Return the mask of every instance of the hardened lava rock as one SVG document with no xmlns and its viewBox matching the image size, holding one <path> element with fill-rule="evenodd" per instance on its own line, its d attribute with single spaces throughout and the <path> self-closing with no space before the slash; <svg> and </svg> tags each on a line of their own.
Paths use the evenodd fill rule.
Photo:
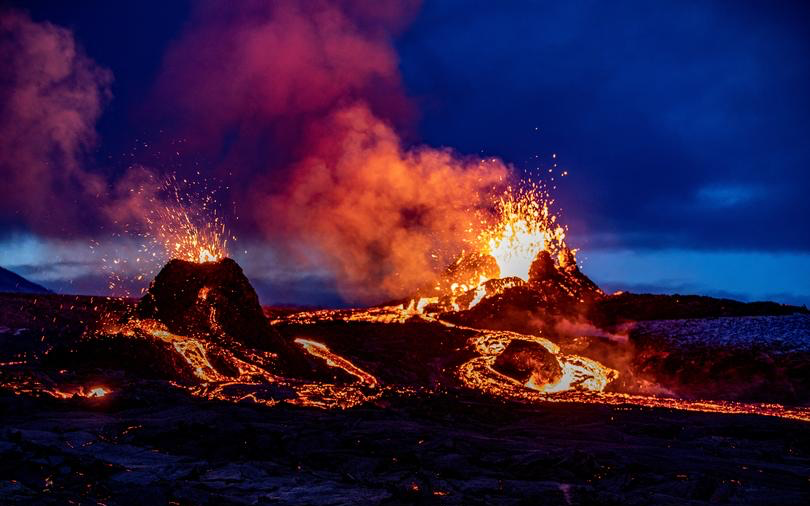
<svg viewBox="0 0 810 506">
<path fill-rule="evenodd" d="M 538 343 L 524 340 L 512 340 L 505 349 L 495 360 L 494 369 L 524 383 L 532 379 L 537 386 L 556 383 L 562 377 L 562 370 L 558 361 L 551 353 Z"/>
<path fill-rule="evenodd" d="M 604 295 L 601 289 L 589 278 L 581 273 L 571 252 L 566 249 L 561 254 L 557 265 L 547 251 L 541 251 L 533 261 L 530 267 L 529 276 L 529 285 L 536 291 L 544 293 L 548 298 L 565 303 L 574 304 L 579 301 L 590 302 L 597 300 Z"/>
</svg>

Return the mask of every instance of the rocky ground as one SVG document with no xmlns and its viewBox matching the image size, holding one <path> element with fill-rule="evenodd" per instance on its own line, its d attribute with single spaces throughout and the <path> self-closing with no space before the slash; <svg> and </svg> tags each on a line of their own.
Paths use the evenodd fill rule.
<svg viewBox="0 0 810 506">
<path fill-rule="evenodd" d="M 329 505 L 378 504 L 625 504 L 749 504 L 800 505 L 810 501 L 810 424 L 760 416 L 735 416 L 594 405 L 523 405 L 503 403 L 471 394 L 385 397 L 372 404 L 337 410 L 201 401 L 157 383 L 98 399 L 38 400 L 6 393 L 0 395 L 0 501 L 4 504 L 298 504 Z"/>
<path fill-rule="evenodd" d="M 322 342 L 381 382 L 376 394 L 350 409 L 323 409 L 280 403 L 271 407 L 254 402 L 202 398 L 177 383 L 194 381 L 193 370 L 181 374 L 174 343 L 145 338 L 95 337 L 99 319 L 122 321 L 136 310 L 136 301 L 50 295 L 0 295 L 0 504 L 330 504 L 573 504 L 752 504 L 797 505 L 810 503 L 810 423 L 768 416 L 716 414 L 622 405 L 510 401 L 464 387 L 454 375 L 458 367 L 475 355 L 468 342 L 476 332 L 417 317 L 401 322 L 395 314 L 377 318 L 374 313 L 348 312 L 313 320 L 312 314 L 268 309 L 273 333 L 288 343 L 302 337 Z M 560 346 L 634 371 L 620 377 L 619 388 L 627 388 L 634 372 L 683 396 L 809 403 L 807 333 L 810 317 L 794 308 L 776 305 L 743 305 L 727 301 L 626 295 L 599 302 L 606 328 L 585 339 L 559 340 Z M 66 383 L 90 385 L 95 380 L 112 388 L 106 396 L 56 398 L 36 391 Z M 217 293 L 195 289 L 191 309 L 229 310 Z M 634 300 L 650 318 L 733 314 L 737 317 L 642 321 L 626 326 Z M 526 364 L 544 361 L 524 343 L 513 358 L 526 354 L 531 359 L 495 365 L 522 375 Z M 505 296 L 480 310 L 487 318 L 506 302 L 516 315 L 524 309 Z M 209 351 L 228 342 L 211 341 Z M 356 381 L 349 373 L 339 381 Z"/>
<path fill-rule="evenodd" d="M 721 394 L 729 398 L 797 404 L 807 404 L 810 399 L 810 314 L 794 314 L 786 316 L 761 316 L 641 321 L 633 324 L 629 334 L 636 348 L 634 367 L 641 374 L 648 372 L 654 375 L 657 382 L 673 390 L 683 392 L 695 397 L 716 397 Z"/>
</svg>

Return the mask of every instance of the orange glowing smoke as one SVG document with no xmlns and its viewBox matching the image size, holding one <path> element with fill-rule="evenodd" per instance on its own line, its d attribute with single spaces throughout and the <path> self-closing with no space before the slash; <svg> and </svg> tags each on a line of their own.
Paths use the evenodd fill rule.
<svg viewBox="0 0 810 506">
<path fill-rule="evenodd" d="M 342 294 L 349 299 L 370 302 L 389 297 L 403 297 L 432 284 L 438 272 L 452 262 L 460 251 L 474 242 L 479 231 L 482 212 L 492 206 L 492 198 L 509 174 L 508 168 L 500 161 L 460 158 L 450 151 L 422 146 L 404 147 L 396 132 L 360 103 L 340 110 L 327 118 L 313 137 L 309 156 L 293 167 L 284 192 L 264 201 L 259 221 L 270 237 L 287 236 L 285 243 L 293 247 L 292 256 L 307 268 L 328 268 L 336 278 Z"/>
</svg>

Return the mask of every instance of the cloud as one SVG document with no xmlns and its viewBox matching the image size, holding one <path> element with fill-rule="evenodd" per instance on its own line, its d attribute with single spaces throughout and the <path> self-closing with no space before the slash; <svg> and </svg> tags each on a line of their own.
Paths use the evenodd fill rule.
<svg viewBox="0 0 810 506">
<path fill-rule="evenodd" d="M 726 184 L 713 184 L 700 187 L 696 194 L 698 203 L 710 207 L 721 207 L 725 208 L 734 207 L 744 204 L 759 196 L 761 191 L 753 187 L 740 185 Z"/>
<path fill-rule="evenodd" d="M 26 14 L 16 11 L 2 11 L 0 15 L 0 61 L 4 70 L 0 83 L 0 170 L 4 181 L 0 187 L 0 218 L 19 220 L 33 230 L 47 234 L 65 234 L 82 230 L 88 216 L 92 216 L 92 200 L 105 191 L 102 177 L 84 170 L 84 158 L 97 141 L 95 125 L 104 105 L 110 97 L 111 73 L 97 65 L 79 49 L 70 30 L 47 23 L 35 23 Z"/>
</svg>

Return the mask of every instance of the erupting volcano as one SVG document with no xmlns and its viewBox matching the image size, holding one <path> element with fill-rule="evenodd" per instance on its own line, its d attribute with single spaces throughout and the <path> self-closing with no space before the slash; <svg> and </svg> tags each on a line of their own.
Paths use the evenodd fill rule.
<svg viewBox="0 0 810 506">
<path fill-rule="evenodd" d="M 731 388 L 736 370 L 727 369 L 725 377 L 716 375 L 717 365 L 686 372 L 695 356 L 663 344 L 662 339 L 635 337 L 628 317 L 645 310 L 648 318 L 664 318 L 680 310 L 680 317 L 802 313 L 802 309 L 775 305 L 747 305 L 724 300 L 606 294 L 579 269 L 574 251 L 565 244 L 565 229 L 551 211 L 549 199 L 536 186 L 522 192 L 509 189 L 494 202 L 492 214 L 482 217 L 479 231 L 452 263 L 436 274 L 435 282 L 404 300 L 369 308 L 336 310 L 287 310 L 261 307 L 256 292 L 238 264 L 227 256 L 225 228 L 217 218 L 199 227 L 199 216 L 182 206 L 167 206 L 157 213 L 147 236 L 170 257 L 140 299 L 110 299 L 99 302 L 78 298 L 69 307 L 82 318 L 71 328 L 57 310 L 51 322 L 73 329 L 67 333 L 44 324 L 33 347 L 18 347 L 0 363 L 0 380 L 5 391 L 60 402 L 82 403 L 92 410 L 134 403 L 144 395 L 167 396 L 166 389 L 208 402 L 277 407 L 285 405 L 328 410 L 382 408 L 423 399 L 471 398 L 484 403 L 512 403 L 516 406 L 601 406 L 617 410 L 657 408 L 725 414 L 746 414 L 810 422 L 810 389 L 795 354 L 772 355 L 762 371 L 761 356 L 742 350 L 734 353 L 735 366 L 758 377 L 754 388 Z M 56 311 L 47 295 L 22 303 L 36 307 L 44 297 L 49 311 Z M 727 360 L 704 351 L 707 365 Z"/>
<path fill-rule="evenodd" d="M 0 504 L 193 505 L 607 505 L 810 504 L 810 312 L 805 306 L 740 300 L 806 301 L 808 260 L 805 235 L 806 125 L 806 15 L 749 4 L 735 9 L 552 2 L 495 3 L 337 0 L 203 2 L 56 8 L 53 1 L 0 8 L 0 264 Z"/>
<path fill-rule="evenodd" d="M 535 402 L 555 401 L 656 406 L 689 410 L 763 414 L 810 421 L 808 408 L 739 402 L 757 398 L 711 387 L 712 377 L 701 393 L 715 396 L 713 400 L 693 400 L 689 390 L 665 381 L 664 371 L 649 370 L 649 350 L 637 350 L 619 331 L 623 322 L 613 305 L 625 295 L 607 295 L 579 269 L 574 252 L 565 243 L 565 229 L 550 210 L 551 200 L 535 185 L 519 190 L 508 189 L 494 202 L 492 214 L 482 218 L 480 231 L 453 263 L 437 274 L 435 284 L 401 303 L 354 310 L 272 312 L 270 321 L 250 283 L 236 262 L 227 257 L 224 225 L 216 217 L 201 227 L 186 206 L 167 206 L 158 211 L 150 234 L 172 259 L 162 268 L 138 303 L 123 312 L 109 311 L 87 330 L 77 344 L 54 343 L 36 359 L 60 368 L 85 361 L 99 346 L 116 351 L 104 361 L 108 367 L 118 354 L 134 354 L 126 367 L 159 376 L 196 395 L 233 401 L 249 400 L 272 405 L 281 401 L 326 407 L 349 407 L 376 399 L 384 392 L 406 392 L 413 388 L 427 389 L 466 388 L 497 398 Z M 424 337 L 410 344 L 419 361 L 397 366 L 386 363 L 395 346 L 371 358 L 367 351 L 395 336 L 421 329 L 452 336 L 453 349 L 432 350 Z M 36 391 L 39 380 L 28 376 L 24 381 L 12 380 L 7 385 L 17 390 Z M 357 349 L 349 342 L 377 327 L 382 334 Z M 89 385 L 78 388 L 78 395 L 99 398 L 102 391 Z M 347 342 L 339 337 L 363 321 L 364 325 Z M 40 391 L 62 398 L 66 389 L 41 387 Z M 804 383 L 795 383 L 786 398 L 803 394 Z M 400 382 L 400 374 L 424 380 Z M 405 368 L 392 375 L 388 367 Z M 766 309 L 790 312 L 793 307 Z"/>
<path fill-rule="evenodd" d="M 745 350 L 701 351 L 705 369 L 694 368 L 695 350 L 680 350 L 649 331 L 637 336 L 628 320 L 643 310 L 649 318 L 727 315 L 788 314 L 802 309 L 775 305 L 749 305 L 714 299 L 606 294 L 582 272 L 545 195 L 534 187 L 526 191 L 508 190 L 496 200 L 491 215 L 483 217 L 474 240 L 426 286 L 404 300 L 370 308 L 314 311 L 265 308 L 239 265 L 227 255 L 224 226 L 218 221 L 199 227 L 186 207 L 168 206 L 161 213 L 172 226 L 157 225 L 149 234 L 171 259 L 163 266 L 140 299 L 74 300 L 67 314 L 79 315 L 79 322 L 67 323 L 53 296 L 30 296 L 21 306 L 48 313 L 39 338 L 7 349 L 0 364 L 2 390 L 43 403 L 55 402 L 97 411 L 125 409 L 129 418 L 115 436 L 131 442 L 130 432 L 151 423 L 142 421 L 139 406 L 168 404 L 158 419 L 180 415 L 193 434 L 200 433 L 197 408 L 176 408 L 173 403 L 206 402 L 207 411 L 252 406 L 278 410 L 284 407 L 346 412 L 348 417 L 383 416 L 433 417 L 436 410 L 448 416 L 481 416 L 479 412 L 532 410 L 527 420 L 553 408 L 563 417 L 550 426 L 568 426 L 577 416 L 577 406 L 605 410 L 633 426 L 653 416 L 652 407 L 664 413 L 702 412 L 726 416 L 745 415 L 804 424 L 810 422 L 810 386 L 801 370 L 804 362 L 793 351 L 766 356 Z M 430 497 L 465 496 L 457 487 L 431 482 Z M 379 436 L 378 429 L 363 429 L 363 436 L 349 429 L 350 447 Z M 421 494 L 418 482 L 405 481 L 409 493 Z M 748 388 L 738 388 L 754 375 L 758 380 Z M 295 413 L 295 420 L 320 415 Z M 533 432 L 549 424 L 538 420 Z M 208 448 L 211 442 L 199 441 L 199 448 Z M 241 428 L 235 437 L 248 438 Z M 504 449 L 489 449 L 490 456 Z"/>
</svg>

